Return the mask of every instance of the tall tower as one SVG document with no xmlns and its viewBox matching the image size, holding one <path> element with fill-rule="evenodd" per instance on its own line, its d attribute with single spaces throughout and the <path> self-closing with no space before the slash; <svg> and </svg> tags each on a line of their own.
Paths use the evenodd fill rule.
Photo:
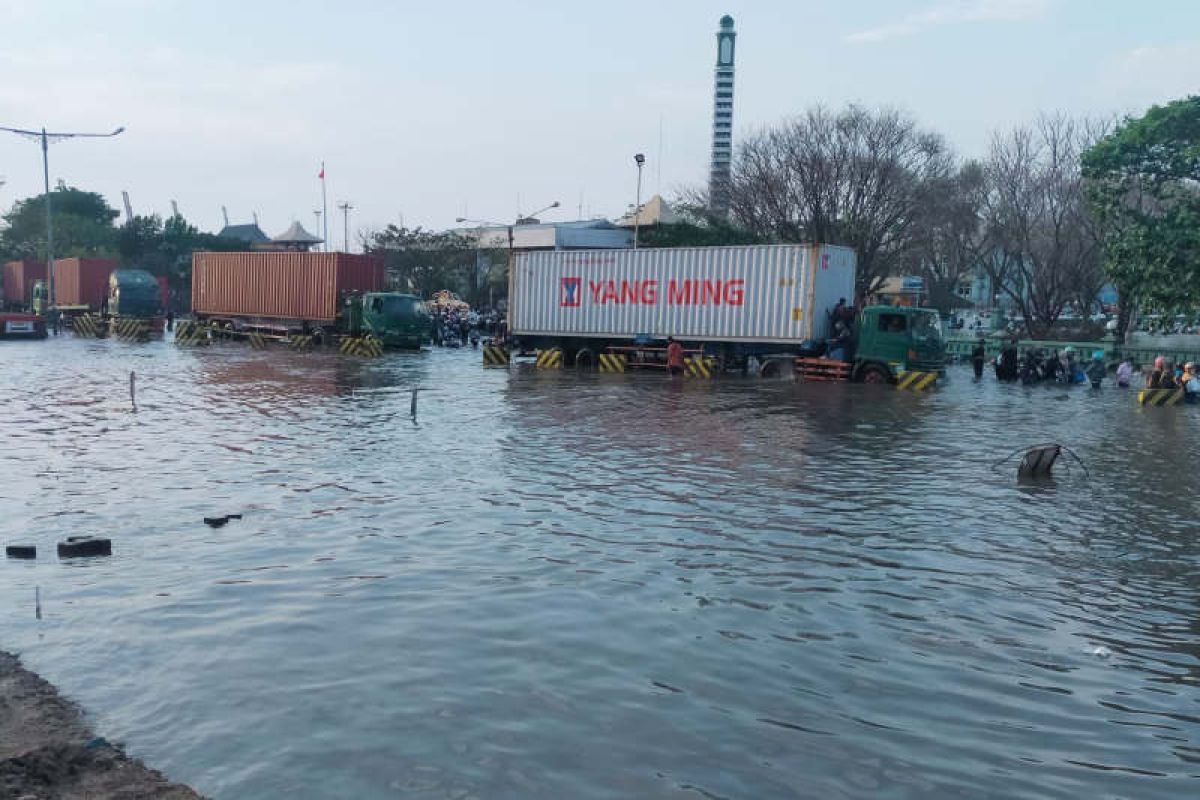
<svg viewBox="0 0 1200 800">
<path fill-rule="evenodd" d="M 732 153 L 732 129 L 734 86 L 734 49 L 736 36 L 733 17 L 726 15 L 721 18 L 717 35 L 717 57 L 715 71 L 712 154 L 709 188 L 709 202 L 711 214 L 721 217 L 728 216 L 730 200 L 730 172 Z"/>
</svg>

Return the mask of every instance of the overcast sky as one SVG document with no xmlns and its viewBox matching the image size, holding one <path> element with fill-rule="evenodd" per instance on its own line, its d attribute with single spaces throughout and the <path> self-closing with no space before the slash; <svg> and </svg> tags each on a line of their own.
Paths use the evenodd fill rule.
<svg viewBox="0 0 1200 800">
<path fill-rule="evenodd" d="M 647 154 L 644 195 L 704 183 L 708 166 L 715 32 L 722 13 L 734 15 L 738 34 L 734 138 L 814 104 L 890 104 L 906 109 L 968 156 L 983 153 L 993 130 L 1030 120 L 1042 109 L 1085 114 L 1128 113 L 1200 90 L 1200 2 L 1193 0 L 818 0 L 537 2 L 372 2 L 120 0 L 0 0 L 0 126 L 97 131 L 128 128 L 118 139 L 64 142 L 51 147 L 50 178 L 102 193 L 119 209 L 122 189 L 130 193 L 135 213 L 169 214 L 171 199 L 201 229 L 218 230 L 224 204 L 233 222 L 247 222 L 256 210 L 267 234 L 278 234 L 297 218 L 310 230 L 321 201 L 318 167 L 325 160 L 331 237 L 341 246 L 340 200 L 352 201 L 350 232 L 394 222 L 440 228 L 463 216 L 506 222 L 558 200 L 564 207 L 543 219 L 621 214 L 634 199 L 634 152 Z M 5 133 L 0 136 L 0 207 L 41 191 L 41 163 L 36 144 Z"/>
</svg>

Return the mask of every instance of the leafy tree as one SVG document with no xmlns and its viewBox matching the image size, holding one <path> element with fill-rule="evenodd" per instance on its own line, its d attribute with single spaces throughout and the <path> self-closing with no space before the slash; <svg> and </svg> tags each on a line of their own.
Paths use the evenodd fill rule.
<svg viewBox="0 0 1200 800">
<path fill-rule="evenodd" d="M 389 224 L 384 230 L 369 232 L 363 239 L 365 252 L 383 256 L 390 282 L 400 289 L 414 292 L 428 298 L 441 289 L 449 289 L 460 295 L 472 296 L 472 290 L 477 290 L 477 249 L 473 240 L 455 232 L 431 232 L 418 227 L 411 229 Z"/>
<path fill-rule="evenodd" d="M 1200 304 L 1200 96 L 1193 96 L 1152 108 L 1139 118 L 1128 118 L 1083 154 L 1083 172 L 1088 180 L 1088 200 L 1103 229 L 1104 267 L 1120 294 L 1120 333 L 1124 332 L 1135 304 L 1141 303 L 1165 311 Z"/>
<path fill-rule="evenodd" d="M 117 249 L 126 265 L 147 270 L 153 274 L 166 276 L 172 286 L 185 286 L 190 283 L 192 254 L 198 251 L 239 251 L 245 249 L 245 242 L 201 232 L 178 214 L 164 221 L 157 214 L 146 216 L 135 216 L 117 230 Z"/>
<path fill-rule="evenodd" d="M 51 191 L 51 212 L 53 219 L 55 257 L 92 256 L 109 256 L 115 252 L 115 229 L 112 223 L 120 213 L 109 206 L 100 194 L 69 187 L 61 186 Z M 10 258 L 28 258 L 42 260 L 46 259 L 46 194 L 17 201 L 4 218 L 8 226 L 0 235 L 0 251 Z"/>
<path fill-rule="evenodd" d="M 838 112 L 815 106 L 800 117 L 767 129 L 743 142 L 735 160 L 732 179 L 731 211 L 736 224 L 768 240 L 787 242 L 822 242 L 851 246 L 858 255 L 857 293 L 860 297 L 878 288 L 886 276 L 911 263 L 921 237 L 922 204 L 929 195 L 929 185 L 952 176 L 954 160 L 944 139 L 938 134 L 920 129 L 914 120 L 897 110 L 874 110 L 852 105 Z"/>
<path fill-rule="evenodd" d="M 706 247 L 757 244 L 765 242 L 764 238 L 758 234 L 740 227 L 726 219 L 712 214 L 704 197 L 699 195 L 686 195 L 672 201 L 671 207 L 679 218 L 678 222 L 643 226 L 639 232 L 639 247 Z"/>
</svg>

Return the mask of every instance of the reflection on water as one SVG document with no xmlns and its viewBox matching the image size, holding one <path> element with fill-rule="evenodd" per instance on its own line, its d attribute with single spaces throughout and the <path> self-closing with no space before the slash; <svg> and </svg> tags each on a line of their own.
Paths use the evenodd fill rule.
<svg viewBox="0 0 1200 800">
<path fill-rule="evenodd" d="M 746 381 L 698 383 L 647 376 L 481 370 L 476 351 L 393 355 L 374 361 L 218 346 L 201 351 L 66 339 L 4 345 L 0 498 L 11 533 L 48 551 L 65 534 L 100 531 L 115 539 L 112 559 L 0 563 L 1 642 L 83 702 L 106 733 L 173 776 L 217 797 L 647 797 L 1086 796 L 1189 797 L 1200 774 L 1200 642 L 1197 526 L 1191 500 L 1200 490 L 1194 409 L 1139 409 L 1126 392 L 976 384 L 961 370 L 946 389 L 928 396 L 857 387 Z M 1034 486 L 1016 484 L 1016 465 L 993 462 L 1026 443 L 1064 441 L 1087 463 Z M 138 372 L 138 413 L 128 410 L 127 374 Z M 244 518 L 210 529 L 200 519 L 234 511 Z M 422 387 L 418 420 L 408 417 L 411 387 Z M 41 586 L 45 619 L 33 619 L 33 587 Z"/>
</svg>

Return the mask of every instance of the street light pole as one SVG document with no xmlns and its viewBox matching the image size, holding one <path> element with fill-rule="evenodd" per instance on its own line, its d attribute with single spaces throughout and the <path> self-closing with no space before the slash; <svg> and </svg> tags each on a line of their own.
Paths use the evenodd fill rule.
<svg viewBox="0 0 1200 800">
<path fill-rule="evenodd" d="M 344 219 L 344 244 L 345 250 L 348 254 L 350 252 L 348 242 L 348 212 L 354 208 L 348 201 L 344 201 L 336 207 L 343 211 Z"/>
<path fill-rule="evenodd" d="M 46 310 L 54 306 L 53 245 L 52 202 L 49 186 L 48 149 L 49 142 L 72 138 L 109 138 L 117 136 L 124 131 L 124 127 L 119 127 L 110 133 L 54 132 L 47 132 L 44 127 L 39 130 L 22 129 L 0 126 L 0 131 L 6 131 L 40 141 L 43 157 L 44 190 L 47 230 L 47 246 L 46 251 L 47 270 L 46 285 L 47 289 Z"/>
<path fill-rule="evenodd" d="M 642 153 L 638 153 L 633 157 L 637 166 L 637 185 L 634 210 L 634 230 L 633 249 L 637 250 L 639 238 L 640 218 L 640 193 L 641 189 L 643 168 L 645 161 L 645 157 Z"/>
</svg>

